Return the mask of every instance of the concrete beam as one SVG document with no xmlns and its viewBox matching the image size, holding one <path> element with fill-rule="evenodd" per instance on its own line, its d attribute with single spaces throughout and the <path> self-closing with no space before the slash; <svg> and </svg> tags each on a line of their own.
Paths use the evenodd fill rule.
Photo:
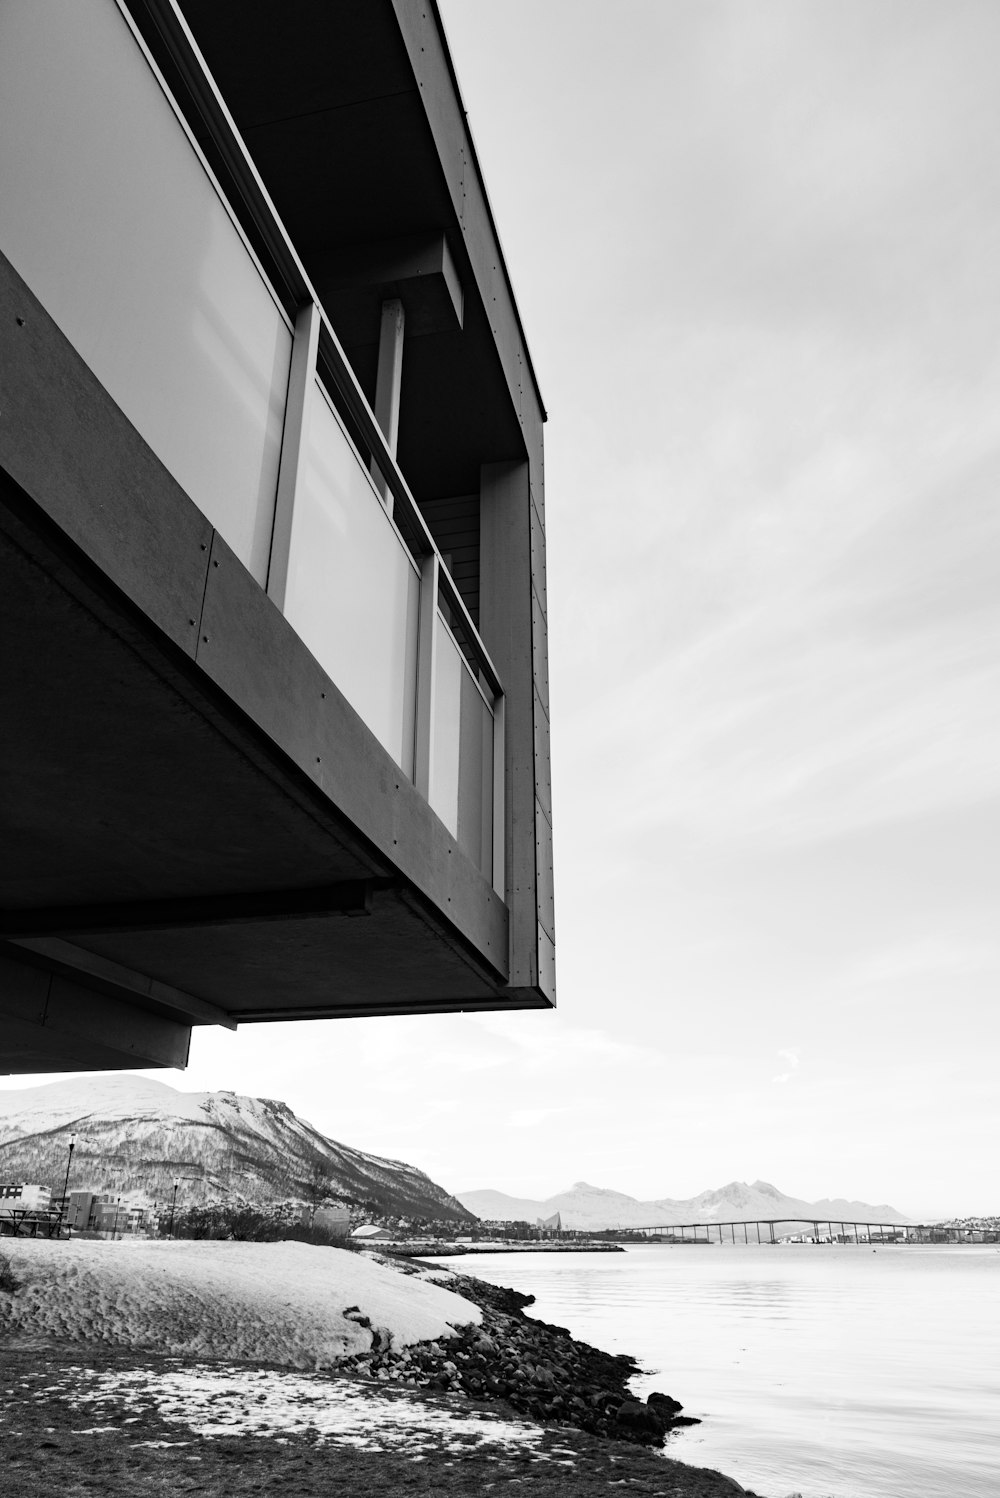
<svg viewBox="0 0 1000 1498">
<path fill-rule="evenodd" d="M 63 976 L 44 971 L 8 956 L 9 948 L 0 958 L 0 1072 L 11 1074 L 34 1071 L 150 1067 L 186 1067 L 192 1028 L 110 997 Z"/>
<path fill-rule="evenodd" d="M 38 937 L 11 941 L 11 946 L 34 955 L 48 970 L 72 977 L 80 976 L 85 985 L 93 986 L 115 998 L 122 998 L 154 1013 L 165 1013 L 166 1018 L 175 1019 L 180 1016 L 185 1023 L 217 1025 L 235 1031 L 238 1023 L 223 1008 L 56 937 Z"/>
<path fill-rule="evenodd" d="M 363 321 L 365 312 L 375 302 L 397 297 L 403 301 L 407 317 L 407 332 L 410 337 L 461 330 L 464 319 L 464 294 L 459 274 L 444 233 L 409 236 L 352 246 L 311 259 L 311 272 L 322 302 L 341 307 L 340 292 L 369 292 L 372 299 L 359 302 L 357 312 L 349 314 L 342 308 L 339 332 L 352 344 L 364 344 L 378 340 L 378 320 Z"/>
<path fill-rule="evenodd" d="M 12 911 L 0 913 L 0 936 L 14 939 L 54 933 L 105 934 L 114 932 L 185 929 L 201 926 L 214 927 L 336 915 L 363 916 L 370 914 L 373 880 L 353 880 L 313 889 L 239 893 L 196 898 L 115 902 L 106 904 Z M 393 881 L 381 880 L 380 887 L 388 887 Z"/>
</svg>

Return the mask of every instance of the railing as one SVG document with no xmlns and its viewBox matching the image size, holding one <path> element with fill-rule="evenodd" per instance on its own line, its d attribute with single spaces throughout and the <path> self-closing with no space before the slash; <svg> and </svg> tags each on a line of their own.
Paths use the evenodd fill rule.
<svg viewBox="0 0 1000 1498">
<path fill-rule="evenodd" d="M 173 0 L 16 0 L 0 9 L 0 87 L 6 122 L 0 137 L 1 248 L 126 415 L 278 606 L 373 733 L 420 790 L 463 848 L 503 893 L 503 707 L 501 683 L 465 606 Z M 190 120 L 182 112 L 146 44 L 154 30 Z"/>
</svg>

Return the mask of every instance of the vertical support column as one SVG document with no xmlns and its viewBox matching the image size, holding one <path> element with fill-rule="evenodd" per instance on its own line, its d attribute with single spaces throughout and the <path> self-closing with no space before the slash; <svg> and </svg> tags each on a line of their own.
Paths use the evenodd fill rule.
<svg viewBox="0 0 1000 1498">
<path fill-rule="evenodd" d="M 505 696 L 494 698 L 493 707 L 493 788 L 492 821 L 492 878 L 494 890 L 502 899 L 505 895 Z"/>
<path fill-rule="evenodd" d="M 374 413 L 393 458 L 397 453 L 402 363 L 405 326 L 405 315 L 402 301 L 397 298 L 382 302 Z M 374 459 L 371 466 L 372 475 L 390 514 L 393 506 L 393 497 Z"/>
<path fill-rule="evenodd" d="M 299 309 L 296 319 L 290 369 L 267 582 L 268 595 L 280 610 L 284 610 L 294 506 L 305 464 L 309 433 L 310 411 L 315 389 L 315 376 L 321 313 L 315 303 L 307 302 Z"/>
<path fill-rule="evenodd" d="M 421 566 L 418 615 L 417 677 L 415 723 L 414 782 L 418 792 L 432 805 L 434 750 L 434 701 L 436 681 L 436 618 L 438 591 L 438 555 L 434 552 L 422 559 Z"/>
<path fill-rule="evenodd" d="M 480 475 L 480 631 L 504 685 L 505 701 L 505 843 L 504 896 L 510 915 L 509 985 L 513 988 L 530 988 L 554 1002 L 555 988 L 546 628 L 544 600 L 544 537 L 532 487 L 528 461 L 484 465 Z"/>
</svg>

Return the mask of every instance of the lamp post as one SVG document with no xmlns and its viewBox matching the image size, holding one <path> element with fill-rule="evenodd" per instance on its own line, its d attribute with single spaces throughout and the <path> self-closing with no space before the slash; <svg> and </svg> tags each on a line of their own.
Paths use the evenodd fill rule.
<svg viewBox="0 0 1000 1498">
<path fill-rule="evenodd" d="M 180 1179 L 173 1179 L 173 1190 L 168 1231 L 168 1237 L 173 1237 L 174 1218 L 177 1192 L 180 1184 Z"/>
<path fill-rule="evenodd" d="M 118 1222 L 121 1197 L 119 1196 L 116 1202 L 116 1212 L 114 1222 L 112 1238 L 114 1242 L 117 1236 Z"/>
<path fill-rule="evenodd" d="M 65 1216 L 68 1211 L 68 1187 L 73 1153 L 78 1136 L 76 1132 L 72 1132 L 69 1137 L 68 1156 L 64 1185 L 62 1212 Z"/>
</svg>

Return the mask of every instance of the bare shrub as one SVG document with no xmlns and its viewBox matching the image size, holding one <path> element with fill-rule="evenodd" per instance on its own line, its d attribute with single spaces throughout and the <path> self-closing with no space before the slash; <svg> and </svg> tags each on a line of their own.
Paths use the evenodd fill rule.
<svg viewBox="0 0 1000 1498">
<path fill-rule="evenodd" d="M 13 1293 L 19 1288 L 19 1282 L 14 1273 L 9 1257 L 0 1253 L 0 1292 Z"/>
</svg>

